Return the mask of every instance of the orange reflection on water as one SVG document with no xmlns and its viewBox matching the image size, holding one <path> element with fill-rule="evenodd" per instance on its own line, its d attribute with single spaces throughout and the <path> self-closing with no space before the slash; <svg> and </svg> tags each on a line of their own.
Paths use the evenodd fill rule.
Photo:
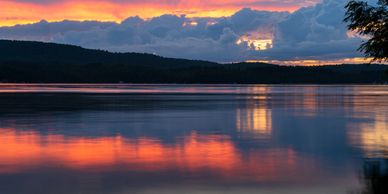
<svg viewBox="0 0 388 194">
<path fill-rule="evenodd" d="M 251 132 L 258 135 L 271 135 L 272 129 L 272 117 L 271 110 L 265 107 L 256 107 L 252 108 L 242 109 L 237 109 L 237 116 L 236 121 L 237 129 L 242 132 Z"/>
<path fill-rule="evenodd" d="M 271 89 L 269 87 L 265 87 L 255 86 L 248 89 L 249 93 L 256 95 L 249 98 L 247 102 L 247 108 L 237 108 L 236 117 L 236 127 L 239 132 L 257 135 L 261 138 L 267 138 L 271 135 L 272 131 L 272 113 L 271 109 L 267 107 L 266 101 L 268 97 L 267 95 L 271 93 Z"/>
<path fill-rule="evenodd" d="M 351 107 L 347 110 L 347 114 L 352 114 L 352 117 L 356 117 L 363 122 L 351 124 L 348 126 L 353 130 L 349 130 L 348 135 L 349 141 L 364 152 L 364 157 L 379 158 L 388 158 L 388 112 L 386 111 L 388 100 L 387 96 L 388 92 L 387 87 L 383 86 L 375 86 L 371 87 L 358 87 L 353 89 L 354 93 L 358 95 L 353 95 L 346 98 L 347 103 L 351 104 Z"/>
<path fill-rule="evenodd" d="M 369 123 L 364 123 L 359 125 L 360 131 L 356 134 L 350 134 L 352 143 L 359 145 L 362 149 L 367 157 L 388 157 L 388 115 L 383 112 L 378 112 L 373 117 L 373 122 Z"/>
<path fill-rule="evenodd" d="M 124 163 L 159 164 L 154 168 L 163 168 L 169 166 L 169 159 L 177 159 L 173 162 L 192 164 L 209 163 L 206 157 L 201 157 L 201 153 L 207 153 L 211 151 L 225 157 L 218 167 L 226 169 L 229 164 L 225 158 L 235 158 L 232 154 L 236 153 L 232 145 L 227 141 L 223 141 L 223 137 L 213 136 L 206 137 L 205 141 L 200 141 L 195 133 L 191 135 L 183 146 L 165 146 L 156 140 L 144 138 L 133 140 L 125 139 L 120 136 L 112 137 L 89 138 L 75 137 L 67 138 L 61 135 L 49 135 L 45 136 L 32 132 L 17 132 L 11 129 L 6 130 L 2 129 L 1 134 L 0 141 L 2 145 L 0 148 L 0 160 L 2 164 L 7 164 L 13 166 L 29 166 L 38 164 L 44 161 L 53 161 L 72 168 L 85 168 L 99 166 L 110 166 L 116 164 Z M 216 162 L 221 158 L 214 157 L 211 162 Z M 148 166 L 144 170 L 156 170 Z M 189 168 L 194 165 L 188 165 Z M 188 157 L 191 160 L 187 161 Z"/>
<path fill-rule="evenodd" d="M 320 89 L 316 86 L 307 86 L 305 87 L 305 91 L 303 94 L 303 101 L 304 115 L 313 117 L 316 116 L 317 111 L 318 107 L 318 100 L 317 90 Z"/>
<path fill-rule="evenodd" d="M 277 148 L 262 150 L 252 150 L 243 155 L 229 138 L 223 135 L 199 135 L 193 132 L 180 143 L 164 144 L 157 139 L 147 138 L 129 139 L 121 136 L 88 138 L 82 137 L 69 137 L 61 135 L 44 135 L 31 131 L 20 131 L 13 129 L 0 129 L 0 173 L 17 173 L 41 168 L 56 167 L 78 170 L 88 170 L 107 171 L 116 169 L 149 172 L 158 172 L 170 170 L 177 170 L 181 172 L 199 173 L 206 172 L 224 179 L 236 179 L 247 178 L 255 180 L 277 180 L 285 174 L 295 173 L 298 166 L 296 153 L 291 149 L 283 149 Z"/>
</svg>

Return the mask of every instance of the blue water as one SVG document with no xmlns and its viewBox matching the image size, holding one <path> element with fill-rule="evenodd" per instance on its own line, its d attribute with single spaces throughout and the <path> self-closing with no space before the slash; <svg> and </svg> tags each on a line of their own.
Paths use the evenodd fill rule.
<svg viewBox="0 0 388 194">
<path fill-rule="evenodd" d="M 379 193 L 368 188 L 368 166 L 376 167 L 378 174 L 384 177 L 388 147 L 388 86 L 330 86 L 308 85 L 277 86 L 267 85 L 136 85 L 24 84 L 0 84 L 0 194 L 64 194 L 75 193 L 90 194 L 163 193 L 311 193 Z"/>
</svg>

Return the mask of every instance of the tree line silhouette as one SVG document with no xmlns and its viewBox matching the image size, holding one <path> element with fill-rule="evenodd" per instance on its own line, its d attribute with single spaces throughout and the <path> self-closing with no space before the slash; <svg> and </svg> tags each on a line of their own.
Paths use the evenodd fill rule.
<svg viewBox="0 0 388 194">
<path fill-rule="evenodd" d="M 388 81 L 388 66 L 372 64 L 305 67 L 284 66 L 262 63 L 235 63 L 223 64 L 205 61 L 166 58 L 150 54 L 132 53 L 115 53 L 99 50 L 85 49 L 77 46 L 27 41 L 20 41 L 0 40 L 0 82 L 53 83 L 167 83 L 211 83 L 270 84 L 284 84 L 291 83 L 310 84 L 314 83 L 321 84 L 356 83 L 384 83 Z"/>
</svg>

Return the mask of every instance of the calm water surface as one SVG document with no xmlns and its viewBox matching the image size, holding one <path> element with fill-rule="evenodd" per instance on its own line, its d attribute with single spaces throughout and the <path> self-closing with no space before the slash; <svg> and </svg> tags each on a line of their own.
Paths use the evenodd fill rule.
<svg viewBox="0 0 388 194">
<path fill-rule="evenodd" d="M 0 84 L 0 194 L 118 194 L 155 193 L 159 194 L 202 193 L 293 193 L 297 194 L 317 193 L 321 194 L 361 193 L 368 190 L 373 193 L 368 186 L 368 170 L 371 166 L 377 174 L 385 176 L 388 152 L 388 86 L 288 86 L 254 85 L 245 86 L 221 85 L 68 85 L 55 84 L 47 85 L 24 85 Z"/>
</svg>

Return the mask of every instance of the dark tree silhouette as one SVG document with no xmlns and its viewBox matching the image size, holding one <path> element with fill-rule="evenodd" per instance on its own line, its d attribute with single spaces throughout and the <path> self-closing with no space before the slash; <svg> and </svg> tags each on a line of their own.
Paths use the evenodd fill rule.
<svg viewBox="0 0 388 194">
<path fill-rule="evenodd" d="M 344 21 L 348 23 L 348 29 L 356 32 L 362 35 L 369 37 L 369 40 L 365 41 L 360 47 L 359 50 L 365 53 L 365 56 L 373 58 L 373 61 L 388 61 L 388 0 L 378 0 L 377 6 L 371 6 L 366 2 L 362 1 L 352 0 L 344 7 L 347 9 Z"/>
<path fill-rule="evenodd" d="M 363 177 L 364 179 L 365 187 L 361 193 L 362 194 L 387 194 L 388 192 L 388 171 L 387 167 L 388 163 L 388 159 L 384 158 L 368 158 L 370 159 L 366 159 L 364 165 L 364 169 L 363 167 L 364 173 Z"/>
<path fill-rule="evenodd" d="M 224 84 L 228 83 L 253 84 L 261 83 L 265 84 L 318 83 L 322 84 L 357 83 L 386 83 L 385 73 L 388 69 L 387 65 L 347 65 L 304 67 L 283 66 L 261 63 L 245 63 L 223 64 L 211 62 L 160 57 L 155 55 L 134 53 L 113 53 L 105 51 L 86 49 L 76 46 L 37 42 L 0 40 L 0 82 L 58 83 L 193 83 Z"/>
</svg>

